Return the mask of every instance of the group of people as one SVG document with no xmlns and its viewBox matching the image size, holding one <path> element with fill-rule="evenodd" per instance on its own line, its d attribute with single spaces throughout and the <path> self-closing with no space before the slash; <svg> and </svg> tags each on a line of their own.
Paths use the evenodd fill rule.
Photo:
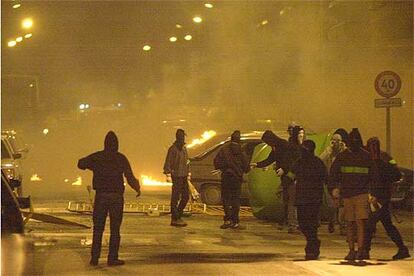
<svg viewBox="0 0 414 276">
<path fill-rule="evenodd" d="M 348 134 L 344 129 L 338 129 L 332 137 L 331 143 L 320 157 L 315 156 L 315 143 L 311 140 L 305 140 L 305 130 L 299 125 L 288 125 L 289 140 L 282 139 L 270 130 L 263 132 L 262 141 L 271 147 L 271 152 L 265 160 L 252 164 L 241 148 L 241 133 L 237 130 L 231 134 L 230 142 L 222 146 L 214 159 L 214 167 L 221 172 L 221 191 L 224 210 L 224 221 L 220 228 L 243 229 L 239 219 L 241 188 L 244 174 L 253 169 L 268 167 L 273 164 L 276 174 L 281 180 L 285 210 L 285 219 L 289 233 L 294 232 L 297 226 L 306 238 L 305 259 L 310 260 L 319 259 L 321 241 L 318 238 L 319 214 L 324 192 L 324 185 L 327 185 L 330 196 L 331 216 L 329 227 L 331 231 L 335 221 L 339 220 L 341 224 L 346 225 L 349 250 L 345 260 L 360 260 L 369 259 L 372 237 L 377 222 L 381 221 L 387 233 L 399 249 L 392 259 L 402 259 L 410 256 L 408 249 L 403 243 L 400 233 L 392 223 L 389 207 L 392 183 L 399 179 L 401 175 L 392 159 L 385 160 L 385 155 L 380 149 L 380 143 L 377 137 L 370 138 L 365 148 L 358 129 L 354 129 Z M 111 266 L 125 264 L 118 257 L 120 241 L 120 230 L 123 214 L 124 175 L 130 187 L 140 196 L 140 184 L 133 174 L 128 159 L 118 151 L 118 138 L 111 130 L 105 137 L 104 149 L 79 160 L 78 165 L 80 169 L 93 171 L 93 187 L 96 191 L 93 213 L 93 239 L 90 264 L 96 266 L 100 257 L 102 237 L 107 214 L 110 218 L 110 238 L 107 264 Z M 172 182 L 171 205 L 171 226 L 184 227 L 188 224 L 182 220 L 184 210 L 190 198 L 189 183 L 191 179 L 190 164 L 185 144 L 186 132 L 182 129 L 177 129 L 175 142 L 169 147 L 164 165 L 164 172 L 168 182 Z"/>
</svg>

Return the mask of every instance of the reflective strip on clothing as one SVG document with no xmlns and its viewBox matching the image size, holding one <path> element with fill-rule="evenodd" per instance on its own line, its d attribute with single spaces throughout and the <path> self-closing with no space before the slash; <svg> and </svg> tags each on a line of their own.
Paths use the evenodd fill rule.
<svg viewBox="0 0 414 276">
<path fill-rule="evenodd" d="M 353 174 L 351 173 L 362 174 L 368 174 L 369 172 L 369 168 L 367 167 L 362 167 L 346 166 L 342 166 L 341 169 L 341 173 L 346 173 Z"/>
</svg>

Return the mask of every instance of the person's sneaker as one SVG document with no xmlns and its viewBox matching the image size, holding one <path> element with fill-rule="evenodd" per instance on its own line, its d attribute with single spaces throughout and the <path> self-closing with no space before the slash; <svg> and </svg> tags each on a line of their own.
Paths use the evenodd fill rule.
<svg viewBox="0 0 414 276">
<path fill-rule="evenodd" d="M 116 260 L 108 260 L 107 262 L 108 266 L 117 266 L 124 265 L 125 263 L 125 261 L 118 259 L 114 259 Z"/>
<path fill-rule="evenodd" d="M 344 259 L 350 261 L 351 261 L 355 260 L 356 256 L 356 251 L 354 250 L 350 250 L 347 256 L 346 255 Z"/>
<path fill-rule="evenodd" d="M 234 229 L 243 230 L 246 228 L 238 223 L 232 223 L 230 226 L 230 228 Z"/>
<path fill-rule="evenodd" d="M 222 229 L 226 229 L 231 227 L 232 223 L 231 221 L 224 221 L 224 223 L 219 227 Z"/>
<path fill-rule="evenodd" d="M 187 222 L 186 224 L 182 219 L 178 219 L 174 220 L 171 220 L 171 224 L 169 225 L 179 227 L 183 227 L 187 226 Z"/>
<path fill-rule="evenodd" d="M 409 251 L 407 247 L 405 245 L 404 247 L 399 249 L 396 255 L 393 256 L 393 260 L 397 260 L 404 259 L 410 257 Z"/>
<path fill-rule="evenodd" d="M 91 266 L 97 266 L 98 264 L 98 260 L 92 259 L 91 259 L 89 263 Z"/>
<path fill-rule="evenodd" d="M 370 259 L 369 252 L 363 249 L 359 249 L 356 254 L 356 255 L 355 259 L 358 260 L 368 260 Z"/>
<path fill-rule="evenodd" d="M 306 254 L 305 256 L 305 260 L 315 260 L 319 259 L 319 254 Z"/>
<path fill-rule="evenodd" d="M 334 227 L 334 223 L 330 222 L 328 225 L 328 232 L 330 233 L 334 233 L 335 229 Z"/>
</svg>

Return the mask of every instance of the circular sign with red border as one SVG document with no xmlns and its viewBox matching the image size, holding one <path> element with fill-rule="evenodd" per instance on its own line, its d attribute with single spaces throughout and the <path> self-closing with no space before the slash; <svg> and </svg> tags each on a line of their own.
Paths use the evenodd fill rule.
<svg viewBox="0 0 414 276">
<path fill-rule="evenodd" d="M 392 71 L 384 71 L 377 75 L 376 79 L 375 80 L 375 88 L 378 94 L 384 97 L 389 98 L 393 97 L 398 94 L 401 88 L 402 83 L 400 78 L 399 75 Z"/>
</svg>

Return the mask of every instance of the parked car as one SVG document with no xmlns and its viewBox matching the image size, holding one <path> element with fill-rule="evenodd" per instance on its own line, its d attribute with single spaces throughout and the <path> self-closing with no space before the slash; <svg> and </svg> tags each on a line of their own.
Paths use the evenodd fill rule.
<svg viewBox="0 0 414 276">
<path fill-rule="evenodd" d="M 23 178 L 22 174 L 20 158 L 22 157 L 22 154 L 14 151 L 12 146 L 9 140 L 6 135 L 1 135 L 1 168 L 4 172 L 6 176 L 9 180 L 16 180 L 21 183 Z M 17 192 L 21 195 L 21 184 Z"/>
<path fill-rule="evenodd" d="M 221 189 L 220 174 L 214 169 L 213 161 L 216 155 L 222 146 L 230 142 L 230 135 L 222 134 L 214 136 L 214 137 L 202 144 L 189 149 L 190 163 L 192 175 L 192 183 L 200 194 L 202 202 L 208 205 L 217 205 L 221 204 Z M 247 155 L 250 162 L 255 147 L 262 142 L 261 137 L 263 132 L 255 131 L 257 132 L 243 133 L 241 136 L 241 143 L 242 149 Z M 241 198 L 244 203 L 250 199 L 247 176 L 244 175 L 242 186 Z M 277 132 L 276 134 L 281 137 L 287 139 L 287 132 Z"/>
<path fill-rule="evenodd" d="M 27 144 L 24 143 L 15 130 L 2 130 L 1 133 L 2 136 L 6 136 L 7 139 L 10 144 L 12 149 L 14 153 L 18 153 L 22 154 L 23 158 L 29 151 L 29 148 Z"/>
<path fill-rule="evenodd" d="M 411 210 L 413 209 L 413 201 L 414 199 L 413 194 L 414 190 L 414 186 L 413 182 L 414 174 L 412 169 L 404 168 L 399 167 L 402 175 L 401 180 L 395 183 L 391 197 L 391 200 L 393 207 L 406 209 Z"/>
</svg>

